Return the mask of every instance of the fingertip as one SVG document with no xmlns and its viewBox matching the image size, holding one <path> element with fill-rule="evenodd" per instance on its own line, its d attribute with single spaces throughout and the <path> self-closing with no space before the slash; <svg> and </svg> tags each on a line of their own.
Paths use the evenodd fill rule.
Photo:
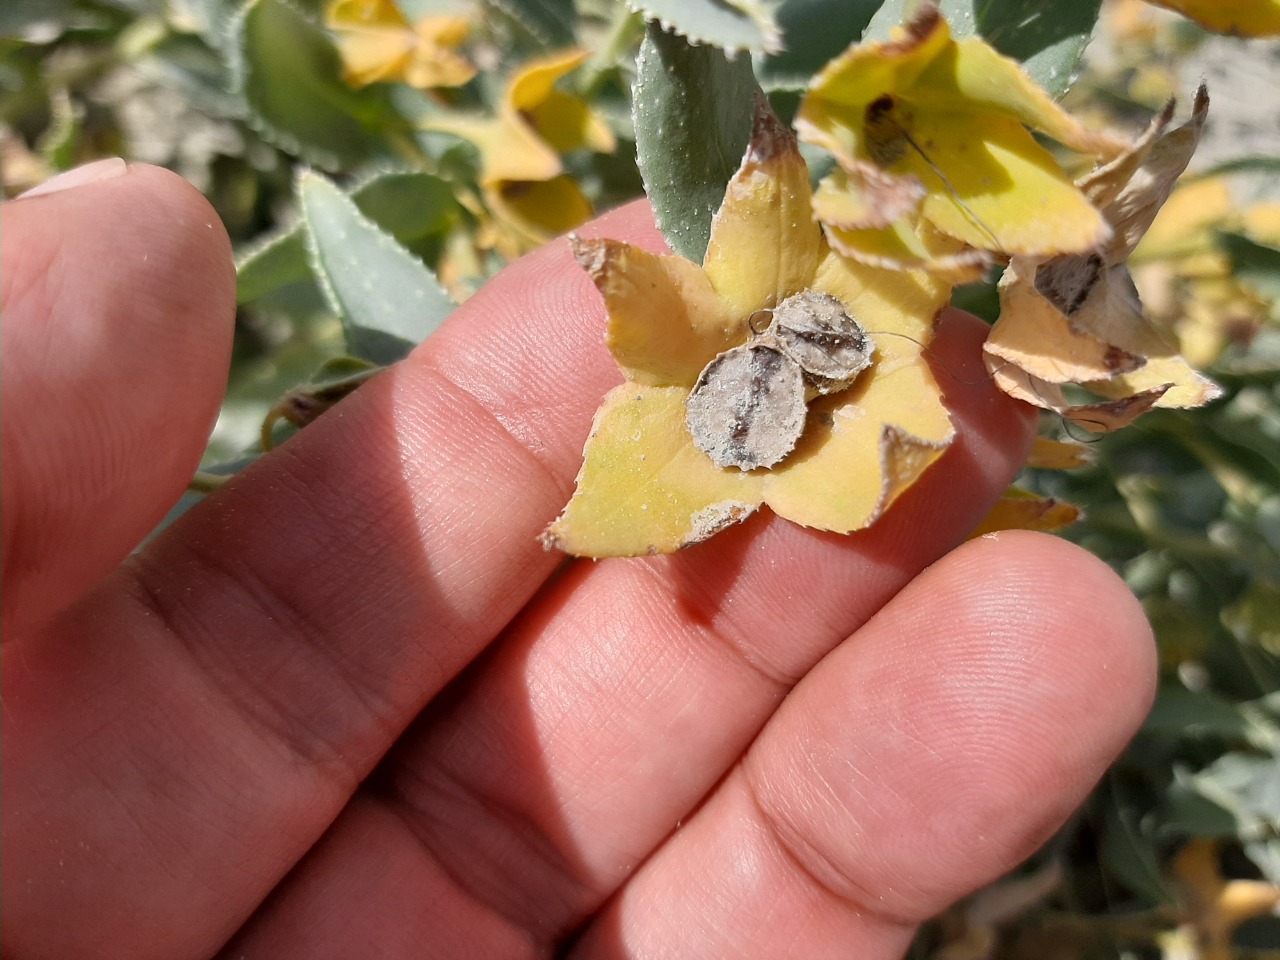
<svg viewBox="0 0 1280 960">
<path fill-rule="evenodd" d="M 1 235 L 3 327 L 3 461 L 4 622 L 11 631 L 60 609 L 106 574 L 155 525 L 181 493 L 199 461 L 224 391 L 234 325 L 235 277 L 228 235 L 210 205 L 195 188 L 170 171 L 142 163 L 104 178 L 72 179 L 70 186 L 4 204 Z"/>
<path fill-rule="evenodd" d="M 1075 703 L 1082 715 L 1106 718 L 1098 728 L 1111 739 L 1098 745 L 1100 753 L 1118 754 L 1144 720 L 1156 695 L 1158 660 L 1153 631 L 1140 602 L 1113 568 L 1083 548 L 1060 537 L 1030 531 L 1010 530 L 989 534 L 969 542 L 951 556 L 959 575 L 1007 584 L 1005 616 L 1015 617 L 1020 606 L 1028 630 L 1059 644 L 1064 658 L 1064 676 L 1077 684 Z M 990 591 L 988 595 L 998 602 L 1002 591 Z"/>
</svg>

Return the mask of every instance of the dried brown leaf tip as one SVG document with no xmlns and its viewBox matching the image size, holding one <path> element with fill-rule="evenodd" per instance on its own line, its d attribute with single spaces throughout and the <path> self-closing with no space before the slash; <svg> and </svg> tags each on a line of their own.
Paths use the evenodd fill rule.
<svg viewBox="0 0 1280 960">
<path fill-rule="evenodd" d="M 1090 431 L 1105 432 L 1122 427 L 1153 407 L 1196 407 L 1218 397 L 1220 388 L 1195 371 L 1180 354 L 1176 345 L 1146 317 L 1126 261 L 1155 218 L 1193 154 L 1208 116 L 1208 94 L 1202 85 L 1196 95 L 1190 119 L 1171 130 L 1172 103 L 1125 152 L 1078 182 L 1082 192 L 1098 205 L 1110 228 L 1110 239 L 1093 252 L 1042 259 L 1014 256 L 1000 284 L 1001 314 L 986 343 L 987 364 L 999 386 L 1009 394 L 1037 406 L 1057 412 Z M 1068 387 L 1082 388 L 1091 398 L 1072 400 L 1064 390 Z"/>
<path fill-rule="evenodd" d="M 544 535 L 544 542 L 570 553 L 595 557 L 669 552 L 712 535 L 766 505 L 785 518 L 819 529 L 848 532 L 868 526 L 940 456 L 954 433 L 924 355 L 937 315 L 951 292 L 948 282 L 921 272 L 892 272 L 849 261 L 829 249 L 812 214 L 809 176 L 793 137 L 762 101 L 743 163 L 728 185 L 703 264 L 652 254 L 615 240 L 572 240 L 574 253 L 602 294 L 608 314 L 606 340 L 626 381 L 605 397 L 593 424 L 572 499 Z"/>
</svg>

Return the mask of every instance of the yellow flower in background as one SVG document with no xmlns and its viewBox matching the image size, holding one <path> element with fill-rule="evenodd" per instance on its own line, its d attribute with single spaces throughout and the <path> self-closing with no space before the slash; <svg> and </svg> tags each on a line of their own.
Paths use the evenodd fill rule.
<svg viewBox="0 0 1280 960">
<path fill-rule="evenodd" d="M 1213 176 L 1179 184 L 1129 260 L 1148 315 L 1176 334 L 1183 356 L 1197 368 L 1214 362 L 1231 343 L 1248 343 L 1273 316 L 1274 304 L 1264 291 L 1253 289 L 1246 277 L 1238 276 L 1221 238 L 1224 231 L 1234 232 L 1252 242 L 1273 248 L 1280 248 L 1280 204 L 1265 201 L 1242 210 L 1235 201 L 1226 176 Z"/>
<path fill-rule="evenodd" d="M 1182 126 L 1167 131 L 1173 112 L 1173 102 L 1126 152 L 1081 180 L 1079 189 L 1105 214 L 1111 237 L 1093 252 L 1050 258 L 1014 256 L 1000 283 L 1001 313 L 984 346 L 988 366 L 998 386 L 1011 395 L 1041 408 L 1055 411 L 1087 429 L 1102 432 L 1120 428 L 1152 407 L 1197 407 L 1220 395 L 1219 387 L 1197 373 L 1145 315 L 1126 262 L 1154 220 L 1195 150 L 1208 115 L 1208 96 L 1203 87 L 1197 93 L 1191 118 Z M 1079 385 L 1102 400 L 1072 404 L 1062 389 L 1067 384 Z"/>
<path fill-rule="evenodd" d="M 851 262 L 830 250 L 813 216 L 808 172 L 791 133 L 762 104 L 745 158 L 726 190 L 702 267 L 679 256 L 661 256 L 612 240 L 574 240 L 575 254 L 602 293 L 608 312 L 606 339 L 626 381 L 607 395 L 595 417 L 575 492 L 561 516 L 548 527 L 543 542 L 571 553 L 593 557 L 665 553 L 704 539 L 765 505 L 798 524 L 843 533 L 867 527 L 940 456 L 953 437 L 953 428 L 923 353 L 950 288 L 943 280 L 918 272 L 890 272 Z M 870 365 L 835 385 L 792 368 L 772 337 L 790 303 L 820 304 L 856 321 L 866 336 Z M 714 457 L 737 457 L 758 440 L 770 442 L 783 427 L 797 431 L 770 467 L 721 466 Z M 745 382 L 716 376 L 728 358 L 757 357 L 764 361 Z M 698 421 L 699 438 L 690 426 L 695 397 L 707 397 L 723 416 Z M 773 417 L 772 401 L 785 395 L 798 404 Z"/>
<path fill-rule="evenodd" d="M 1258 37 L 1280 35 L 1280 0 L 1147 0 L 1154 5 L 1176 11 L 1212 31 L 1243 37 Z"/>
<path fill-rule="evenodd" d="M 325 25 L 335 33 L 344 68 L 344 77 L 353 87 L 388 81 L 402 82 L 420 89 L 461 86 L 475 75 L 475 67 L 457 52 L 469 35 L 469 24 L 465 18 L 445 15 L 429 16 L 412 26 L 392 0 L 333 0 L 326 9 Z"/>
<path fill-rule="evenodd" d="M 1013 62 L 977 38 L 955 41 L 936 7 L 928 6 L 886 43 L 857 43 L 819 72 L 803 99 L 794 123 L 801 139 L 831 151 L 840 167 L 816 192 L 815 209 L 834 247 L 846 255 L 876 265 L 970 271 L 982 261 L 973 251 L 1042 256 L 1086 251 L 1106 240 L 1109 230 L 1100 214 L 1030 131 L 1038 131 L 1077 153 L 1110 159 L 1124 146 L 1108 135 L 1090 131 L 1063 110 Z"/>
<path fill-rule="evenodd" d="M 511 258 L 587 220 L 593 208 L 574 180 L 565 175 L 560 155 L 582 149 L 606 153 L 614 151 L 617 141 L 607 124 L 583 99 L 555 87 L 558 81 L 586 61 L 586 51 L 570 50 L 530 61 L 509 80 L 496 117 L 440 116 L 426 124 L 427 129 L 450 133 L 476 144 L 481 160 L 480 183 L 488 206 L 496 218 L 481 240 Z"/>
</svg>

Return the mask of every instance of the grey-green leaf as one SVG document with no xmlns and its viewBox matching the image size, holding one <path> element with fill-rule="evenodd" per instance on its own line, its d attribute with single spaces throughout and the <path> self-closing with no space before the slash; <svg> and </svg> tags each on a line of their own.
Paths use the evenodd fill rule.
<svg viewBox="0 0 1280 960">
<path fill-rule="evenodd" d="M 299 194 L 312 266 L 333 309 L 341 316 L 351 354 L 384 366 L 398 360 L 436 328 L 455 307 L 428 267 L 360 212 L 354 201 L 319 173 L 303 173 L 299 179 Z"/>
<path fill-rule="evenodd" d="M 548 47 L 572 46 L 575 42 L 574 28 L 577 18 L 573 0 L 485 0 L 486 4 L 493 7 L 517 22 L 539 42 Z"/>
<path fill-rule="evenodd" d="M 457 211 L 457 204 L 449 184 L 429 172 L 381 172 L 352 188 L 349 194 L 363 214 L 405 246 L 412 248 L 422 240 L 442 234 L 448 229 Z M 307 280 L 311 277 L 303 225 L 299 222 L 280 233 L 262 240 L 241 254 L 237 262 L 237 301 L 246 303 L 289 284 Z"/>
<path fill-rule="evenodd" d="M 1060 96 L 1069 88 L 1077 65 L 1097 23 L 1101 0 L 1049 3 L 1039 0 L 942 0 L 938 5 L 957 39 L 979 35 L 1003 54 L 1020 62 L 1027 73 L 1053 96 Z M 886 40 L 892 28 L 902 23 L 905 15 L 919 6 L 919 0 L 887 0 L 867 26 L 865 39 Z"/>
<path fill-rule="evenodd" d="M 372 116 L 378 109 L 370 93 L 351 89 L 342 80 L 339 54 L 322 28 L 285 0 L 248 0 L 232 27 L 232 70 L 236 92 L 242 96 L 260 133 L 284 149 L 327 169 L 338 169 L 366 157 L 373 141 L 361 118 Z"/>
<path fill-rule="evenodd" d="M 780 31 L 771 8 L 777 5 L 763 0 L 633 0 L 632 6 L 666 29 L 695 43 L 713 45 L 729 51 L 776 52 L 782 48 Z"/>
<path fill-rule="evenodd" d="M 776 19 L 783 36 L 783 49 L 757 62 L 757 71 L 764 86 L 771 92 L 778 89 L 803 90 L 828 61 L 839 55 L 851 44 L 859 41 L 872 16 L 882 5 L 881 0 L 786 0 L 776 11 Z"/>
<path fill-rule="evenodd" d="M 727 183 L 738 168 L 751 136 L 754 96 L 760 91 L 746 54 L 732 60 L 716 47 L 694 45 L 650 22 L 639 53 L 633 103 L 638 165 L 659 226 L 674 252 L 701 263 L 708 244 L 712 220 L 722 201 Z"/>
</svg>

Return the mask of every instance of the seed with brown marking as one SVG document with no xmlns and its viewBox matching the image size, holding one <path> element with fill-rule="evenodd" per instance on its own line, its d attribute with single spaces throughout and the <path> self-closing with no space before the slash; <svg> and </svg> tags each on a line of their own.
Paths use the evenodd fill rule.
<svg viewBox="0 0 1280 960">
<path fill-rule="evenodd" d="M 840 300 L 827 293 L 805 290 L 782 301 L 773 311 L 773 321 L 766 334 L 772 334 L 782 351 L 799 365 L 806 375 L 810 386 L 819 394 L 828 394 L 847 388 L 871 363 L 875 345 L 860 324 L 848 313 Z"/>
<path fill-rule="evenodd" d="M 800 365 L 778 348 L 755 340 L 720 354 L 703 369 L 686 403 L 686 421 L 695 445 L 720 466 L 748 470 L 775 465 L 791 452 L 803 431 L 806 414 L 805 381 Z"/>
</svg>

